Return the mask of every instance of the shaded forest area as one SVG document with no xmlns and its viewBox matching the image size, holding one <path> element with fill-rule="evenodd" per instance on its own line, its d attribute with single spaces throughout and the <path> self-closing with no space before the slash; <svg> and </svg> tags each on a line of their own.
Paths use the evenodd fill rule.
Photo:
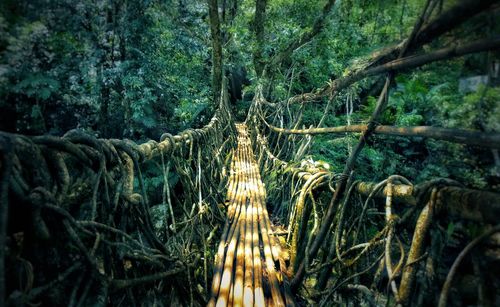
<svg viewBox="0 0 500 307">
<path fill-rule="evenodd" d="M 83 1 L 2 0 L 0 10 L 0 306 L 151 306 L 204 305 L 217 295 L 210 286 L 217 267 L 218 240 L 226 235 L 230 167 L 237 139 L 234 124 L 245 120 L 267 192 L 267 206 L 280 249 L 281 287 L 291 290 L 294 305 L 349 306 L 497 306 L 500 302 L 500 134 L 500 2 L 491 0 L 320 0 L 150 0 L 146 1 L 112 0 Z"/>
</svg>

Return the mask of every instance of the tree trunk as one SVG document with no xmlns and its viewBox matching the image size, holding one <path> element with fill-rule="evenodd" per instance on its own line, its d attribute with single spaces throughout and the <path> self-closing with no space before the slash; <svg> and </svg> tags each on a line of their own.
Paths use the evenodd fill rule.
<svg viewBox="0 0 500 307">
<path fill-rule="evenodd" d="M 208 0 L 209 9 L 210 27 L 212 39 L 212 83 L 213 99 L 213 103 L 214 109 L 218 104 L 221 96 L 222 82 L 223 69 L 222 64 L 222 44 L 220 26 L 217 0 Z"/>
<path fill-rule="evenodd" d="M 254 52 L 254 65 L 257 77 L 259 78 L 262 77 L 264 71 L 265 63 L 263 59 L 264 38 L 265 22 L 265 17 L 266 10 L 267 0 L 256 0 L 256 4 L 255 15 L 253 23 L 256 40 L 256 48 Z"/>
</svg>

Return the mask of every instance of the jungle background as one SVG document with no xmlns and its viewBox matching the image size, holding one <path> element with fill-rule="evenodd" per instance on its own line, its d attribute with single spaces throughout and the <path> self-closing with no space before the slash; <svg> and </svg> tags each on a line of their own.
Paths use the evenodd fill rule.
<svg viewBox="0 0 500 307">
<path fill-rule="evenodd" d="M 202 1 L 17 1 L 4 0 L 1 4 L 0 27 L 0 108 L 0 129 L 19 133 L 60 135 L 76 126 L 102 137 L 125 137 L 137 140 L 159 137 L 164 131 L 175 132 L 208 122 L 211 112 L 211 44 L 207 4 Z M 400 1 L 342 1 L 335 5 L 322 31 L 312 40 L 293 52 L 290 58 L 273 71 L 272 85 L 266 94 L 269 100 L 278 101 L 322 86 L 330 78 L 341 75 L 356 60 L 373 51 L 400 41 L 410 32 L 425 1 Z M 500 118 L 498 78 L 498 52 L 485 52 L 428 65 L 399 75 L 390 91 L 389 106 L 379 121 L 405 126 L 428 125 L 498 131 Z M 362 173 L 371 179 L 384 177 L 397 171 L 419 182 L 436 176 L 453 178 L 479 188 L 491 187 L 498 190 L 500 167 L 499 155 L 489 150 L 427 140 L 411 140 L 401 137 L 380 145 L 375 141 L 362 155 L 363 165 Z M 223 0 L 219 5 L 224 49 L 224 72 L 228 76 L 234 112 L 243 118 L 253 96 L 255 74 L 252 55 L 256 45 L 252 28 L 254 1 Z M 324 4 L 320 1 L 281 1 L 269 1 L 265 26 L 267 32 L 263 49 L 264 57 L 271 57 L 296 37 L 309 29 Z M 361 123 L 374 108 L 377 92 L 382 86 L 381 79 L 371 78 L 357 84 L 335 99 L 334 106 L 324 121 L 325 127 L 346 124 L 346 100 L 353 101 L 350 123 Z M 474 18 L 432 43 L 428 48 L 485 37 L 498 32 L 498 10 L 492 10 Z M 313 159 L 327 161 L 335 169 L 341 168 L 349 140 L 319 136 L 309 154 Z M 316 125 L 322 116 L 326 101 L 319 101 L 306 108 L 303 126 Z M 484 75 L 489 81 L 460 89 L 460 79 Z M 455 1 L 441 1 L 434 14 L 453 5 Z"/>
</svg>

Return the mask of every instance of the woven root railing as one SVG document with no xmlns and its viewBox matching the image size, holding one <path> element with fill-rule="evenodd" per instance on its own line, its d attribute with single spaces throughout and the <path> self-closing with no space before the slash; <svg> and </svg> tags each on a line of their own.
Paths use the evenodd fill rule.
<svg viewBox="0 0 500 307">
<path fill-rule="evenodd" d="M 31 137 L 0 132 L 0 293 L 0 301 L 12 305 L 32 304 L 78 306 L 155 304 L 168 296 L 173 304 L 202 304 L 206 301 L 212 258 L 211 251 L 216 242 L 212 239 L 225 216 L 217 205 L 223 202 L 226 182 L 225 169 L 230 151 L 235 139 L 235 131 L 226 101 L 221 100 L 221 105 L 210 122 L 202 129 L 188 129 L 176 135 L 164 134 L 159 142 L 151 140 L 140 145 L 128 140 L 100 139 L 79 130 L 69 131 L 63 137 L 43 136 Z"/>
<path fill-rule="evenodd" d="M 457 287 L 464 293 L 479 291 L 483 301 L 488 301 L 487 284 L 496 282 L 495 274 L 487 269 L 497 261 L 494 255 L 498 249 L 492 234 L 498 232 L 496 224 L 500 215 L 500 197 L 498 193 L 467 188 L 450 179 L 437 179 L 414 185 L 402 176 L 391 176 L 381 182 L 370 182 L 355 180 L 355 173 L 345 174 L 333 172 L 328 164 L 301 158 L 297 153 L 307 147 L 311 139 L 306 130 L 301 130 L 301 134 L 288 133 L 297 126 L 301 116 L 279 106 L 269 107 L 258 92 L 248 115 L 249 126 L 254 148 L 268 192 L 274 219 L 285 228 L 286 241 L 290 247 L 292 280 L 291 286 L 299 300 L 306 299 L 309 304 L 329 305 L 356 304 L 380 305 L 389 304 L 415 305 L 427 303 L 447 302 L 451 286 L 449 281 L 456 275 L 458 265 L 449 266 L 460 250 L 456 250 L 468 241 L 474 244 L 475 250 L 465 249 L 463 253 L 471 253 L 474 267 L 473 276 L 467 271 L 464 278 L 478 278 L 477 290 L 458 282 Z M 332 207 L 333 219 L 329 222 L 326 216 L 340 180 L 346 180 L 346 187 L 339 202 Z M 311 250 L 320 233 L 321 226 L 327 228 L 326 237 L 317 242 L 319 250 L 312 255 Z M 476 240 L 474 234 L 470 233 L 471 228 L 482 234 Z M 292 128 L 283 129 L 274 128 L 284 123 Z M 460 255 L 456 261 L 471 260 Z M 430 297 L 424 293 L 437 293 Z M 452 302 L 463 299 L 454 297 Z"/>
</svg>

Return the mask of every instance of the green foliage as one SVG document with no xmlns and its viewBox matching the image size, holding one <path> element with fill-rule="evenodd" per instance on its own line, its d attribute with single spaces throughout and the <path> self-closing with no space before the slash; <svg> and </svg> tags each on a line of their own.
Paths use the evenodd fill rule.
<svg viewBox="0 0 500 307">
<path fill-rule="evenodd" d="M 479 87 L 477 91 L 466 94 L 458 92 L 458 83 L 463 61 L 451 61 L 437 66 L 433 66 L 407 74 L 399 74 L 396 79 L 396 86 L 390 92 L 388 107 L 379 118 L 378 123 L 387 125 L 408 126 L 429 125 L 442 127 L 493 131 L 498 130 L 499 108 L 498 104 L 500 91 L 498 87 Z M 454 179 L 475 188 L 487 188 L 490 168 L 479 167 L 486 163 L 493 164 L 491 153 L 472 147 L 439 141 L 414 138 L 373 136 L 373 141 L 361 152 L 356 169 L 358 177 L 367 180 L 381 180 L 392 174 L 401 174 L 416 183 L 441 177 Z M 315 158 L 324 159 L 331 162 L 335 169 L 342 169 L 348 154 L 346 138 L 321 137 L 315 137 L 316 141 L 311 150 Z M 351 123 L 366 122 L 375 108 L 377 97 L 368 96 L 366 100 L 351 117 Z M 308 124 L 317 124 L 322 115 L 323 105 L 305 110 L 304 122 Z M 339 111 L 327 116 L 326 126 L 338 126 L 347 124 L 346 115 Z M 336 108 L 344 107 L 341 99 Z M 356 144 L 356 138 L 352 136 L 351 144 Z"/>
<path fill-rule="evenodd" d="M 50 130 L 63 132 L 77 126 L 88 129 L 96 129 L 118 137 L 159 137 L 158 129 L 176 131 L 192 123 L 210 102 L 210 89 L 209 68 L 205 63 L 210 56 L 206 41 L 201 37 L 192 37 L 192 33 L 206 32 L 207 26 L 204 20 L 195 16 L 200 13 L 197 3 L 169 5 L 156 1 L 125 3 L 121 1 L 77 2 L 70 3 L 60 0 L 48 2 L 23 0 L 19 2 L 7 1 L 0 5 L 0 20 L 1 42 L 5 47 L 0 48 L 0 99 L 2 107 L 14 110 L 19 116 L 0 120 L 6 126 L 15 126 L 18 132 L 26 131 L 26 125 L 19 120 L 33 113 L 32 105 L 39 102 L 39 108 L 35 110 L 47 121 Z M 189 27 L 183 27 L 182 21 L 189 20 Z M 188 104 L 195 102 L 196 108 Z"/>
<path fill-rule="evenodd" d="M 185 127 L 191 126 L 193 121 L 197 117 L 208 108 L 209 105 L 206 101 L 205 103 L 196 101 L 194 103 L 193 101 L 181 100 L 179 107 L 175 109 L 176 116 L 180 119 Z"/>
<path fill-rule="evenodd" d="M 447 100 L 443 101 L 443 107 L 441 114 L 451 127 L 459 127 L 473 129 L 498 130 L 500 127 L 498 121 L 500 113 L 500 107 L 497 102 L 500 101 L 500 87 L 489 87 L 479 86 L 477 91 L 467 94 L 462 98 L 457 99 L 460 103 L 458 108 L 457 102 L 452 102 Z M 482 112 L 478 112 L 478 110 L 482 110 Z"/>
<path fill-rule="evenodd" d="M 170 216 L 170 213 L 168 209 L 168 206 L 161 205 L 157 205 L 150 208 L 151 216 L 152 223 L 157 236 L 160 238 L 162 238 L 165 231 L 166 227 L 168 227 L 168 222 L 167 222 Z"/>
<path fill-rule="evenodd" d="M 57 94 L 60 87 L 59 81 L 49 77 L 47 77 L 40 73 L 35 73 L 27 76 L 14 86 L 13 90 L 17 93 L 23 93 L 27 96 L 33 98 L 37 100 L 46 100 L 50 98 L 52 94 Z"/>
</svg>

